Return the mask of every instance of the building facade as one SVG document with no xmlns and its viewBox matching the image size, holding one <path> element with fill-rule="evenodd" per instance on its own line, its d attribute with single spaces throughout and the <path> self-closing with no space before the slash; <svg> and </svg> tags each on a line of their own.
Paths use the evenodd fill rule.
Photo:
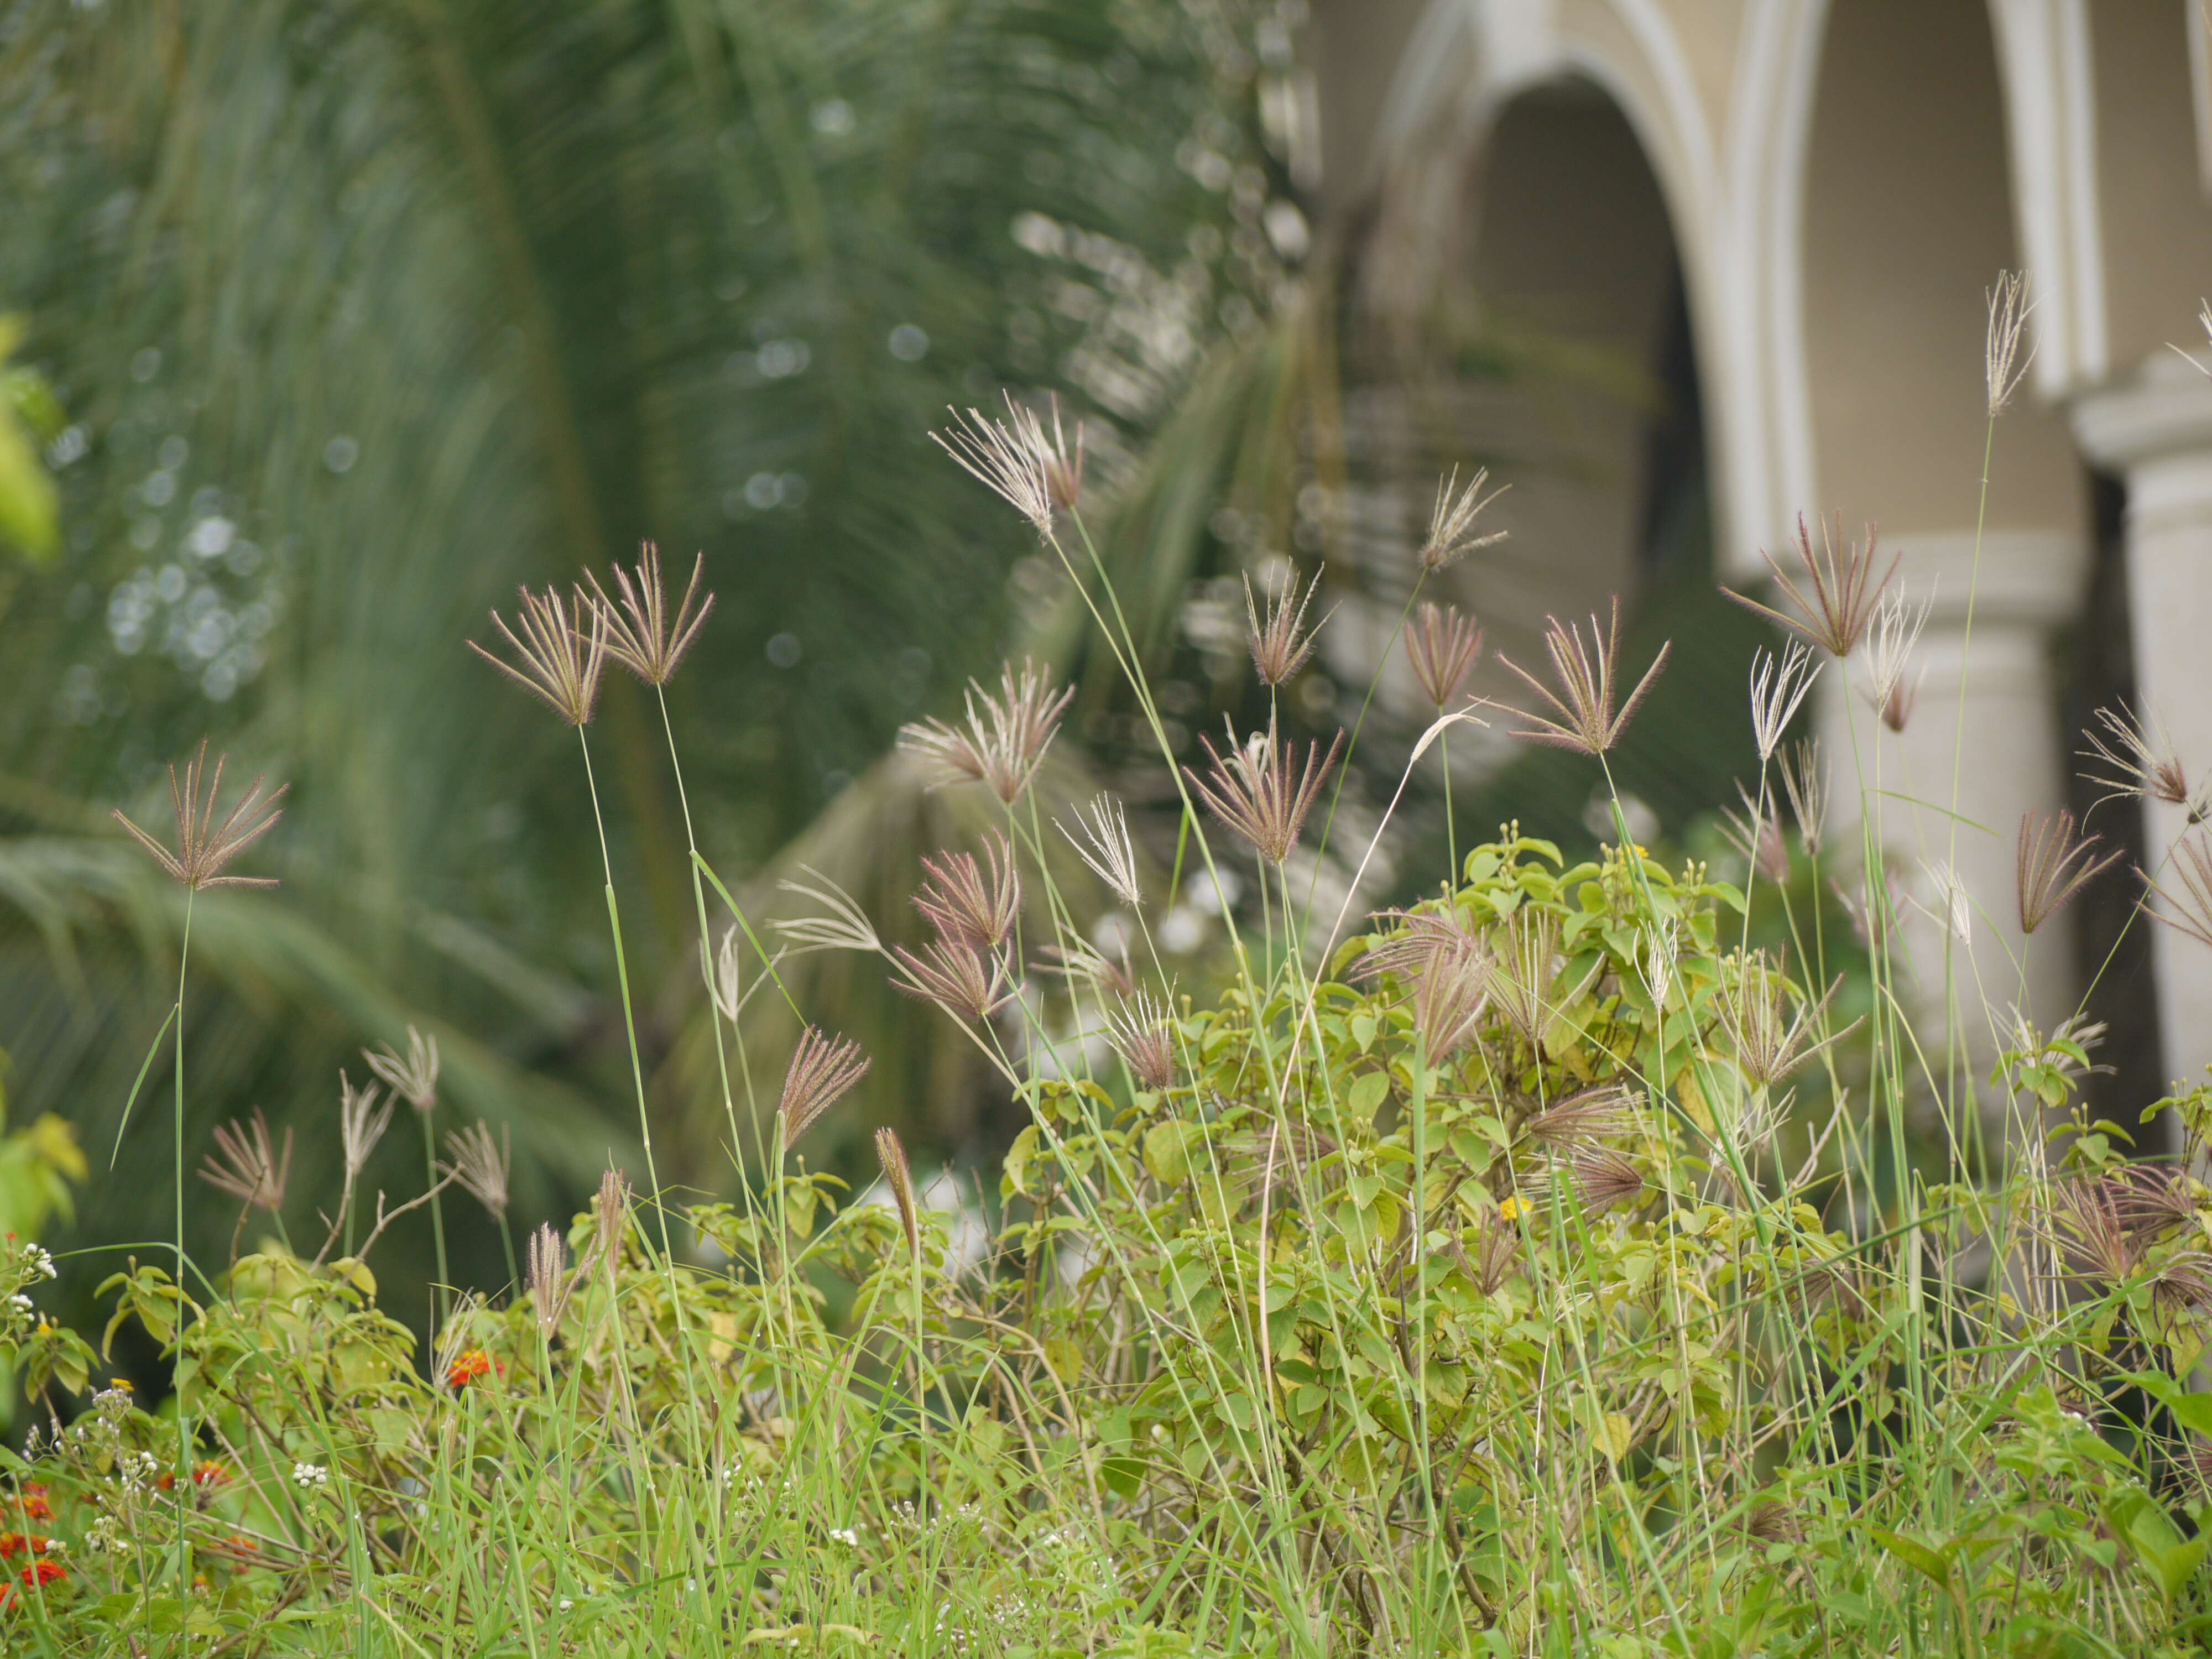
<svg viewBox="0 0 2212 1659">
<path fill-rule="evenodd" d="M 2060 708 L 2054 657 L 2086 604 L 2103 513 L 2120 568 L 2136 696 L 2199 783 L 2212 769 L 2212 383 L 2201 304 L 2212 285 L 2212 43 L 2194 0 L 1317 0 L 1310 27 L 1330 220 L 1360 240 L 1363 283 L 1423 292 L 1448 268 L 1491 300 L 1646 359 L 1662 349 L 1670 309 L 1686 310 L 1722 579 L 1755 585 L 1805 518 L 1839 514 L 1847 536 L 1875 521 L 1915 602 L 1928 604 L 1921 705 L 1902 735 L 1881 728 L 1845 672 L 1825 674 L 1820 718 L 1834 771 L 1872 784 L 1859 798 L 1902 869 L 1953 868 L 1973 904 L 1972 962 L 1982 1001 L 2056 1023 L 2078 995 L 2081 966 L 2043 934 L 2024 940 L 2014 919 L 2014 834 L 2023 815 L 2058 810 L 2085 739 Z M 1594 406 L 1541 417 L 1508 399 L 1487 410 L 1490 437 L 1541 458 L 1498 510 L 1549 569 L 1547 592 L 1576 607 L 1626 584 L 1648 433 Z M 2162 927 L 2152 945 L 2166 1077 L 2195 1080 L 2212 1058 L 2212 948 Z M 2033 357 L 2018 395 L 1994 425 L 1986 418 L 1984 295 L 2002 270 L 2027 272 Z M 2185 810 L 2158 804 L 2142 829 L 2148 861 L 2171 875 Z"/>
</svg>

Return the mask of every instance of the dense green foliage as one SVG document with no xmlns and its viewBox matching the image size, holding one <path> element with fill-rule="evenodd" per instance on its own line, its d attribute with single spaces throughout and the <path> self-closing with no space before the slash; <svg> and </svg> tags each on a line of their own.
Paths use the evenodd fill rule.
<svg viewBox="0 0 2212 1659">
<path fill-rule="evenodd" d="M 149 1416 L 80 1338 L 14 1305 L 7 1350 L 40 1400 L 89 1396 L 89 1411 L 13 1462 L 10 1635 L 21 1651 L 289 1652 L 708 1652 L 732 1641 L 928 1653 L 1421 1652 L 1453 1654 L 2187 1653 L 2204 1626 L 2205 1401 L 2185 1382 L 2203 1346 L 2212 1194 L 2186 1177 L 2130 1176 L 2086 1123 L 2061 1134 L 2059 1166 L 1999 1185 L 1921 1188 L 1875 1229 L 1838 1230 L 1871 1170 L 1842 1108 L 1801 1163 L 1782 1090 L 1863 1036 L 1738 945 L 1747 898 L 1734 886 L 1621 852 L 1568 869 L 1547 844 L 1518 837 L 1472 851 L 1460 887 L 1343 943 L 1311 981 L 1295 933 L 1245 941 L 1247 975 L 1213 1007 L 1125 1003 L 1108 1067 L 1009 1066 L 1034 1121 L 1007 1158 L 987 1243 L 976 1215 L 837 1200 L 839 1182 L 793 1168 L 750 1205 L 696 1207 L 675 1223 L 707 1269 L 660 1254 L 661 1218 L 611 1176 L 591 1209 L 534 1242 L 528 1293 L 454 1308 L 423 1370 L 362 1260 L 263 1245 L 185 1304 L 161 1267 L 142 1261 L 104 1286 L 115 1316 L 177 1353 L 182 1397 Z M 2080 1050 L 2063 1038 L 2007 1062 L 2024 1095 L 2063 1104 Z M 51 1267 L 36 1247 L 8 1247 L 5 1282 L 34 1293 Z M 179 1453 L 179 1404 L 199 1443 Z"/>
</svg>

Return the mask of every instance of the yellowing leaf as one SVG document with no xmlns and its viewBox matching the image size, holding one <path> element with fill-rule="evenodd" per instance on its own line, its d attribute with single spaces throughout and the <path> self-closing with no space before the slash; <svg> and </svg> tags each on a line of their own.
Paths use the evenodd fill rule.
<svg viewBox="0 0 2212 1659">
<path fill-rule="evenodd" d="M 12 543 L 40 562 L 51 558 L 58 545 L 58 495 L 26 418 L 31 405 L 44 392 L 43 382 L 27 373 L 0 374 L 0 539 Z M 0 362 L 3 362 L 20 334 L 20 325 L 11 319 L 0 319 Z"/>
<path fill-rule="evenodd" d="M 1073 1337 L 1060 1335 L 1047 1338 L 1042 1345 L 1047 1363 L 1062 1383 L 1073 1386 L 1080 1382 L 1084 1360 L 1084 1352 L 1081 1343 Z"/>
</svg>

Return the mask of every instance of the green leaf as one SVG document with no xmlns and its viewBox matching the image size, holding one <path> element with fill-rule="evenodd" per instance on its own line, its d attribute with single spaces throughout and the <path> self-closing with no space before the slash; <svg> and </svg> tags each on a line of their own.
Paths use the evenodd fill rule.
<svg viewBox="0 0 2212 1659">
<path fill-rule="evenodd" d="M 1346 1095 L 1346 1109 L 1348 1118 L 1362 1122 L 1371 1122 L 1390 1092 L 1390 1079 L 1386 1072 L 1378 1070 L 1362 1074 L 1352 1082 Z"/>
<path fill-rule="evenodd" d="M 1016 1195 L 1032 1196 L 1028 1188 L 1027 1179 L 1030 1165 L 1041 1139 L 1039 1126 L 1032 1122 L 1023 1128 L 1016 1137 L 1005 1158 L 1001 1190 L 1002 1199 Z"/>
<path fill-rule="evenodd" d="M 1168 1186 L 1178 1185 L 1188 1179 L 1190 1172 L 1189 1150 L 1193 1139 L 1203 1137 L 1200 1127 L 1172 1121 L 1152 1127 L 1145 1134 L 1142 1154 L 1146 1169 L 1155 1179 Z"/>
<path fill-rule="evenodd" d="M 1930 1546 L 1904 1534 L 1879 1528 L 1871 1528 L 1869 1534 L 1887 1552 L 1917 1571 L 1940 1589 L 1948 1593 L 1951 1588 L 1951 1564 L 1948 1552 Z"/>
<path fill-rule="evenodd" d="M 2198 1434 L 2212 1438 L 2212 1394 L 2191 1393 L 2175 1380 L 2155 1372 L 2123 1372 L 2122 1378 L 2143 1390 L 2167 1409 L 2179 1425 Z"/>
<path fill-rule="evenodd" d="M 1099 1466 L 1100 1476 L 1111 1492 L 1126 1501 L 1136 1498 L 1143 1481 L 1145 1464 L 1135 1457 L 1116 1455 L 1103 1459 Z"/>
</svg>

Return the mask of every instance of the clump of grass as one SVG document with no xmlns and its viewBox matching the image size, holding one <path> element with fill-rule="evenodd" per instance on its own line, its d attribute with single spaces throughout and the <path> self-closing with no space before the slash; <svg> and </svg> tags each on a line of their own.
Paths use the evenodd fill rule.
<svg viewBox="0 0 2212 1659">
<path fill-rule="evenodd" d="M 379 1304 L 370 1254 L 389 1220 L 458 1182 L 507 1223 L 506 1146 L 483 1126 L 447 1135 L 447 1159 L 355 1248 L 358 1177 L 397 1101 L 434 1105 L 434 1048 L 370 1056 L 388 1098 L 341 1081 L 344 1186 L 317 1256 L 271 1243 L 206 1275 L 131 1261 L 103 1291 L 176 1364 L 172 1419 L 98 1377 L 99 1352 L 34 1311 L 44 1253 L 0 1241 L 0 1348 L 46 1415 L 21 1455 L 0 1459 L 1 1620 L 17 1649 L 55 1653 L 714 1652 L 753 1644 L 908 1653 L 2093 1654 L 2190 1651 L 2211 1621 L 2212 1405 L 2187 1387 L 2212 1333 L 2212 1194 L 2186 1169 L 2136 1170 L 2077 1103 L 2092 1034 L 2017 1021 L 1996 1078 L 2018 1115 L 2056 1132 L 1992 1146 L 1948 1131 L 1933 1173 L 1904 1158 L 1904 1099 L 1929 1087 L 1886 947 L 1899 920 L 1881 859 L 1821 846 L 1828 772 L 1784 736 L 1820 665 L 1857 649 L 1885 604 L 1871 537 L 1842 553 L 1801 536 L 1800 646 L 1754 674 L 1741 876 L 1618 842 L 1582 864 L 1510 824 L 1453 864 L 1430 896 L 1346 929 L 1303 912 L 1286 869 L 1348 736 L 1296 750 L 1274 725 L 1182 769 L 1082 519 L 1082 438 L 1012 403 L 1005 423 L 970 412 L 943 441 L 1069 566 L 1156 737 L 1194 863 L 1251 860 L 1260 914 L 1230 914 L 1235 975 L 1197 996 L 1160 972 L 1126 809 L 1106 796 L 1062 833 L 1137 925 L 1135 953 L 1109 959 L 1054 882 L 1031 789 L 1068 695 L 1036 663 L 903 736 L 948 787 L 981 783 L 1004 814 L 980 846 L 933 853 L 915 901 L 934 937 L 894 951 L 851 898 L 817 877 L 787 948 L 856 951 L 968 1032 L 1027 1115 L 991 1194 L 951 1201 L 879 1130 L 884 1199 L 854 1201 L 794 1152 L 868 1068 L 859 1046 L 807 1025 L 747 1152 L 723 1062 L 739 1199 L 684 1207 L 611 1170 L 586 1212 L 535 1226 L 507 1291 L 454 1297 L 425 1364 Z M 509 672 L 583 734 L 605 655 L 659 690 L 708 616 L 697 578 L 671 608 L 651 550 L 633 571 L 525 601 Z M 1616 744 L 1665 655 L 1622 696 L 1617 615 L 1589 636 L 1554 623 L 1522 735 L 1601 757 Z M 1811 965 L 1843 954 L 1790 873 L 1826 858 L 1867 927 L 1875 1016 L 1847 1020 Z M 692 846 L 703 989 L 728 1031 L 777 964 L 735 907 L 712 957 L 707 890 L 729 891 Z M 2033 932 L 2110 867 L 2066 819 L 2021 826 L 2019 908 Z M 1473 623 L 1427 608 L 1407 642 L 1440 725 L 1480 643 Z M 2183 798 L 2189 775 L 2115 716 L 2097 755 L 2121 788 Z M 210 1175 L 240 1206 L 279 1206 L 286 1158 L 241 1127 Z M 1297 668 L 1310 586 L 1249 610 L 1255 659 L 1272 684 Z M 1442 488 L 1423 572 L 1480 546 L 1481 478 Z M 216 833 L 194 769 L 172 873 L 197 890 L 193 848 L 245 850 L 254 806 Z M 2212 1088 L 2174 1098 L 2194 1158 L 2212 1127 Z M 1753 909 L 1781 912 L 1793 951 L 1752 948 Z"/>
</svg>

